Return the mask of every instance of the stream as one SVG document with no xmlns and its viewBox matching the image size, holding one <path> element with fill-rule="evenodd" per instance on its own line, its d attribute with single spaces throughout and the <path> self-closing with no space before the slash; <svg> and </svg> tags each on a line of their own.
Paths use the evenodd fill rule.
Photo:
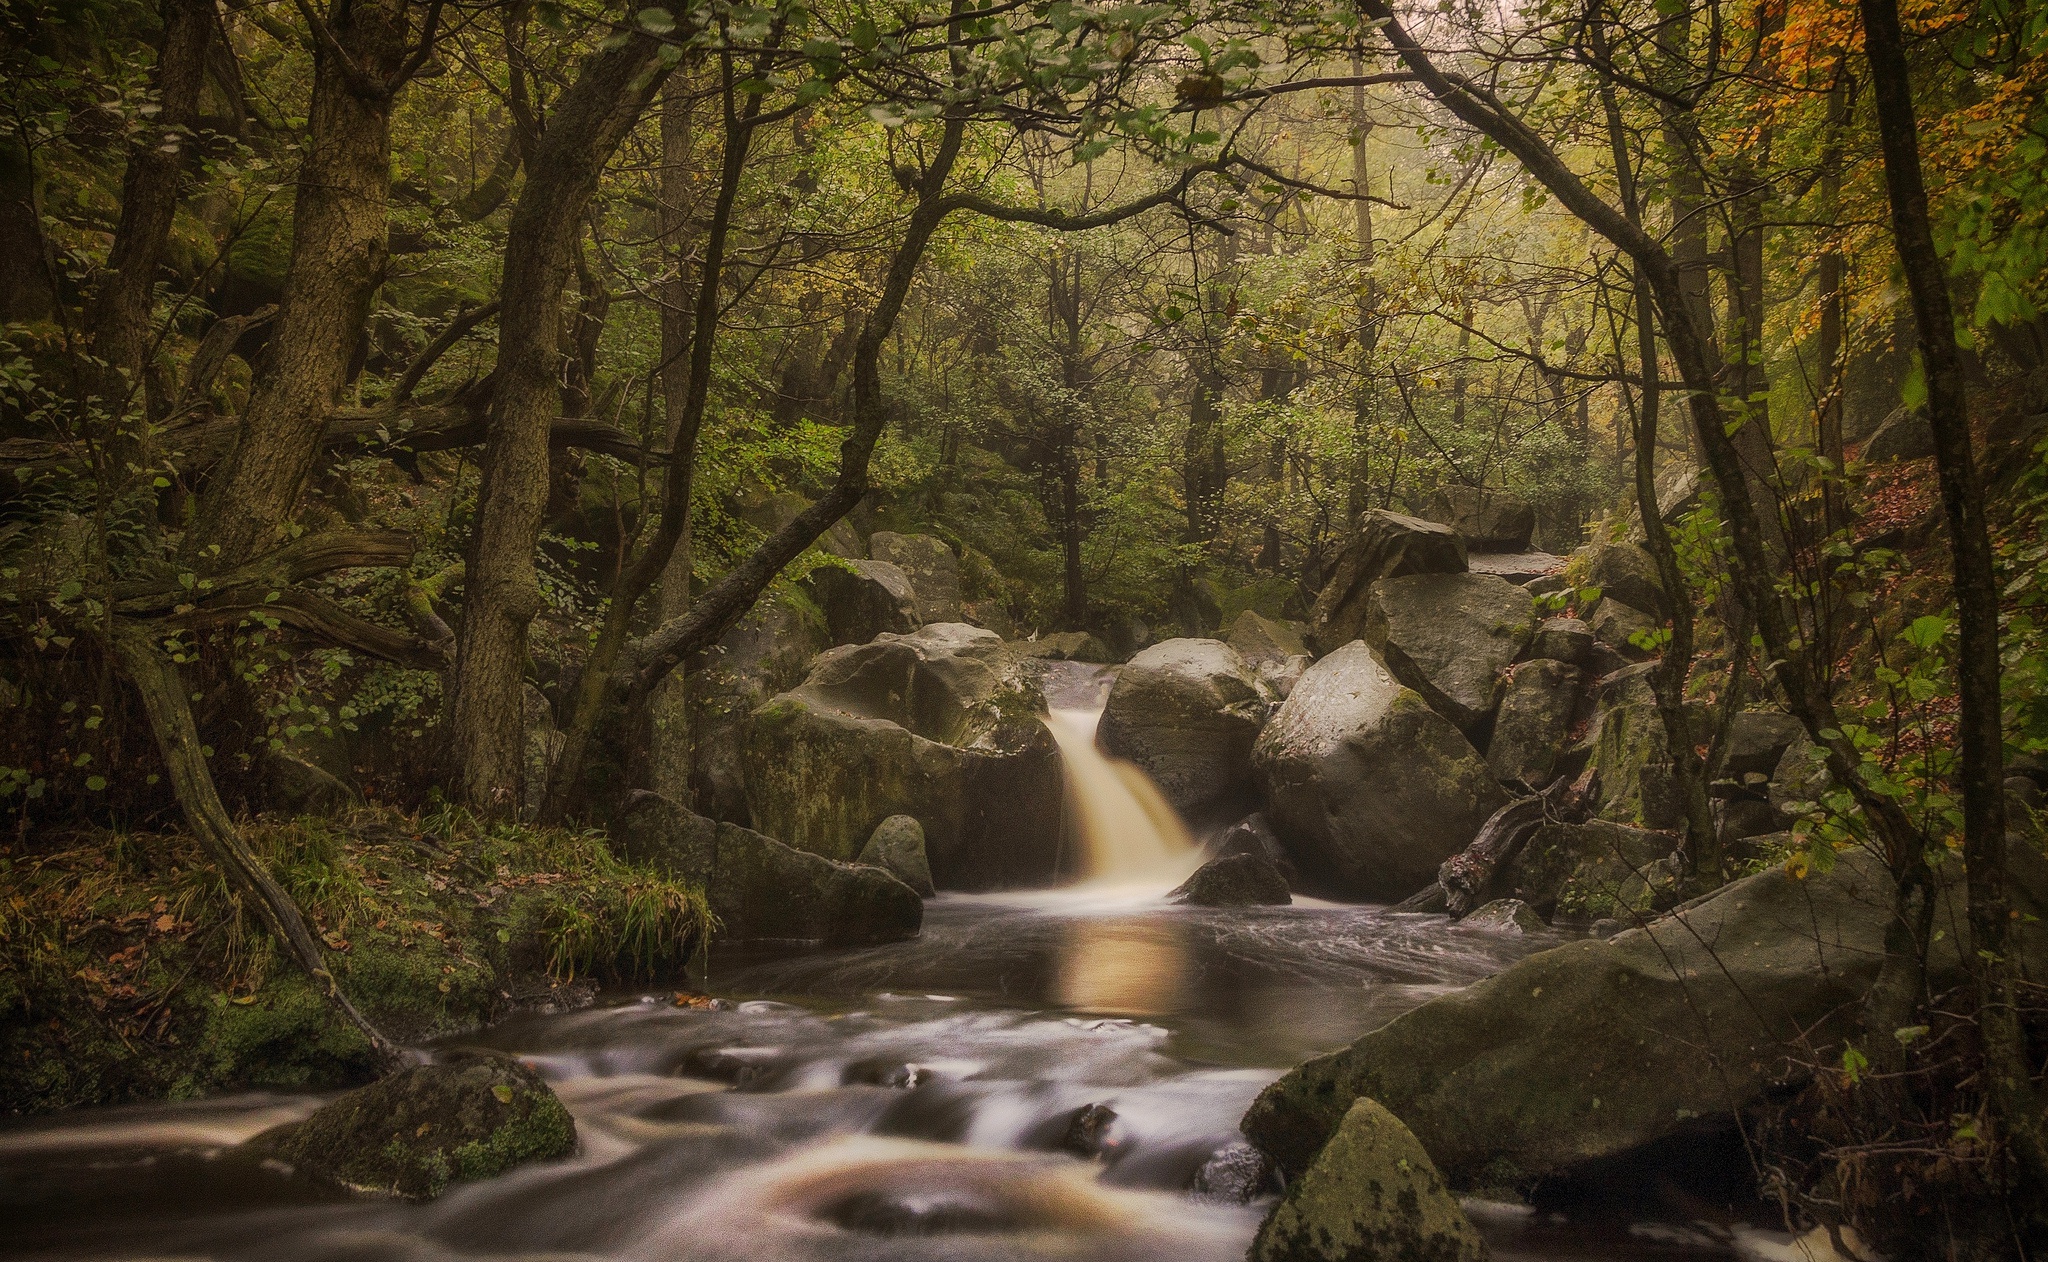
<svg viewBox="0 0 2048 1262">
<path fill-rule="evenodd" d="M 1241 1258 L 1267 1202 L 1245 1205 L 1190 1189 L 1226 1183 L 1236 1122 L 1258 1091 L 1289 1065 L 1559 939 L 1503 936 L 1376 907 L 1315 904 L 1224 911 L 1167 906 L 1155 892 L 1081 887 L 1072 891 L 935 898 L 918 940 L 865 949 L 714 952 L 706 990 L 723 1001 L 715 1008 L 678 1006 L 672 994 L 616 994 L 579 1013 L 517 1017 L 463 1041 L 511 1051 L 542 1069 L 577 1118 L 582 1149 L 573 1159 L 458 1188 L 430 1206 L 351 1198 L 235 1150 L 237 1141 L 316 1108 L 322 1097 L 268 1094 L 73 1113 L 0 1129 L 0 1251 L 22 1256 L 276 1259 L 611 1258 L 721 1261 L 1067 1259 L 1192 1262 Z M 1545 1211 L 1471 1204 L 1497 1258 L 1791 1258 L 1784 1235 L 1714 1218 L 1678 1192 Z"/>
</svg>

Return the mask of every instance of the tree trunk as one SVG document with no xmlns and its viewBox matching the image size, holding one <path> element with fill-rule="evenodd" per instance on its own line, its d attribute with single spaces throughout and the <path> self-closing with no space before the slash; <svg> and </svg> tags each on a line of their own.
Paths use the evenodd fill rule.
<svg viewBox="0 0 2048 1262">
<path fill-rule="evenodd" d="M 1955 321 L 1943 263 L 1934 244 L 1921 166 L 1909 64 L 1895 0 L 1861 0 L 1895 241 L 1910 292 L 1927 384 L 1927 406 L 1953 559 L 1953 589 L 1959 624 L 1958 674 L 1965 858 L 1979 1034 L 1985 1058 L 1987 1098 L 2038 1210 L 2048 1192 L 2048 1136 L 2015 1001 L 2019 969 L 2010 952 L 2011 909 L 2005 886 L 2006 809 L 2003 786 L 1998 587 L 1970 430 L 1964 370 L 1955 339 Z"/>
<path fill-rule="evenodd" d="M 479 518 L 468 561 L 465 604 L 447 719 L 456 797 L 490 813 L 511 813 L 519 804 L 523 760 L 522 683 L 527 660 L 527 629 L 541 602 L 534 560 L 549 489 L 549 433 L 561 399 L 561 305 L 583 216 L 605 166 L 666 76 L 657 40 L 637 32 L 620 45 L 586 58 L 573 85 L 559 96 L 539 139 L 510 223 L 501 284 L 500 339 L 489 439 L 482 457 Z"/>
<path fill-rule="evenodd" d="M 1363 278 L 1356 309 L 1358 348 L 1357 378 L 1353 403 L 1353 467 L 1348 487 L 1347 507 L 1350 524 L 1355 525 L 1370 506 L 1370 474 L 1372 430 L 1377 417 L 1377 399 L 1373 381 L 1374 361 L 1379 333 L 1376 275 L 1376 245 L 1370 204 L 1371 180 L 1366 147 L 1374 124 L 1367 112 L 1364 85 L 1353 85 L 1350 106 L 1354 236 Z M 1363 79 L 1363 48 L 1353 51 L 1351 66 L 1353 79 Z M 1462 408 L 1462 377 L 1459 403 Z"/>
<path fill-rule="evenodd" d="M 316 38 L 308 139 L 294 203 L 292 250 L 276 325 L 233 446 L 205 489 L 187 554 L 209 568 L 233 566 L 265 550 L 283 536 L 317 457 L 328 414 L 345 383 L 388 257 L 392 93 L 374 89 L 398 75 L 408 50 L 408 0 L 335 0 L 327 23 L 336 47 Z"/>
</svg>

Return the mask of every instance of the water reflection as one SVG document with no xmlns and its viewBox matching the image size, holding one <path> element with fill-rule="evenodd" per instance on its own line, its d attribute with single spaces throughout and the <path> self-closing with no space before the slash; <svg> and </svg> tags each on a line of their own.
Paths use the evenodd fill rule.
<svg viewBox="0 0 2048 1262">
<path fill-rule="evenodd" d="M 1059 1003 L 1079 1011 L 1138 1017 L 1155 1017 L 1180 1012 L 1187 1006 L 1188 946 L 1181 924 L 1171 918 L 1129 919 L 1078 919 L 1068 923 L 1060 955 L 1057 989 Z"/>
</svg>

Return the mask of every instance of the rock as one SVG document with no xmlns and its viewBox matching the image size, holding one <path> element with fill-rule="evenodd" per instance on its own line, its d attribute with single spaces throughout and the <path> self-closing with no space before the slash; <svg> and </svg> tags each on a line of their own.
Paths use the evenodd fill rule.
<svg viewBox="0 0 2048 1262">
<path fill-rule="evenodd" d="M 1224 640 L 1247 664 L 1282 663 L 1308 653 L 1305 637 L 1305 628 L 1299 624 L 1267 618 L 1252 610 L 1245 610 L 1232 625 Z"/>
<path fill-rule="evenodd" d="M 1167 902 L 1206 907 L 1230 907 L 1288 905 L 1292 900 L 1287 880 L 1274 863 L 1259 854 L 1235 853 L 1210 860 L 1167 896 Z"/>
<path fill-rule="evenodd" d="M 1542 917 L 1520 899 L 1495 899 L 1468 914 L 1457 923 L 1464 926 L 1513 935 L 1521 935 L 1540 932 L 1548 928 Z"/>
<path fill-rule="evenodd" d="M 566 737 L 556 726 L 551 703 L 542 691 L 530 682 L 522 685 L 522 711 L 525 735 L 521 798 L 522 816 L 530 819 L 537 815 L 545 798 L 555 763 L 566 744 Z"/>
<path fill-rule="evenodd" d="M 1014 647 L 1019 655 L 1058 661 L 1076 661 L 1101 664 L 1115 661 L 1115 653 L 1094 634 L 1078 631 L 1044 634 L 1033 640 L 1019 642 Z"/>
<path fill-rule="evenodd" d="M 1786 816 L 1796 816 L 1806 813 L 1832 784 L 1832 778 L 1824 762 L 1816 756 L 1817 748 L 1802 740 L 1796 740 L 1785 750 L 1771 776 L 1768 794 L 1771 805 Z"/>
<path fill-rule="evenodd" d="M 1672 525 L 1698 505 L 1701 482 L 1700 470 L 1684 463 L 1672 462 L 1663 464 L 1656 472 L 1656 496 L 1660 518 L 1668 525 Z M 1629 494 L 1624 515 L 1631 541 L 1641 543 L 1646 539 L 1636 498 L 1633 494 Z"/>
<path fill-rule="evenodd" d="M 1507 890 L 1542 916 L 1564 923 L 1586 924 L 1605 918 L 1633 919 L 1675 905 L 1680 899 L 1681 866 L 1675 859 L 1680 841 L 1676 835 L 1593 819 L 1580 824 L 1546 821 L 1496 881 L 1496 887 Z"/>
<path fill-rule="evenodd" d="M 1571 585 L 1569 578 L 1562 574 L 1546 574 L 1521 583 L 1525 590 L 1538 597 L 1551 596 L 1570 591 Z"/>
<path fill-rule="evenodd" d="M 250 1141 L 250 1146 L 301 1171 L 357 1191 L 421 1200 L 434 1199 L 456 1181 L 489 1179 L 528 1162 L 566 1157 L 576 1149 L 576 1128 L 568 1111 L 536 1072 L 508 1056 L 473 1051 L 433 1063 L 413 1066 L 339 1097 L 302 1121 L 272 1129 Z"/>
<path fill-rule="evenodd" d="M 855 862 L 882 868 L 924 897 L 931 897 L 935 894 L 925 850 L 924 832 L 918 821 L 909 815 L 894 815 L 884 820 L 875 830 L 857 858 Z"/>
<path fill-rule="evenodd" d="M 1242 854 L 1255 856 L 1272 865 L 1292 887 L 1297 875 L 1290 858 L 1264 814 L 1255 812 L 1228 828 L 1217 841 L 1214 850 L 1216 858 Z"/>
<path fill-rule="evenodd" d="M 973 625 L 992 631 L 1006 640 L 1014 639 L 1015 626 L 1004 604 L 998 600 L 963 601 L 961 620 Z"/>
<path fill-rule="evenodd" d="M 1588 619 L 1594 637 L 1627 660 L 1642 661 L 1653 655 L 1655 649 L 1643 647 L 1662 624 L 1649 614 L 1612 598 L 1602 598 Z"/>
<path fill-rule="evenodd" d="M 1249 1255 L 1250 1262 L 1362 1262 L 1366 1259 L 1408 1262 L 1486 1262 L 1488 1250 L 1417 1136 L 1385 1107 L 1362 1095 L 1350 1104 L 1326 1145 L 1292 1184 L 1259 1231 Z"/>
<path fill-rule="evenodd" d="M 1527 551 L 1536 524 L 1534 508 L 1526 502 L 1503 491 L 1482 489 L 1459 485 L 1448 485 L 1435 492 L 1430 505 L 1431 514 L 1463 536 L 1469 552 L 1514 554 Z"/>
<path fill-rule="evenodd" d="M 850 560 L 816 567 L 804 581 L 805 588 L 822 611 L 832 644 L 866 644 L 882 633 L 905 634 L 916 630 L 923 622 L 918 613 L 918 597 L 906 574 L 893 564 L 878 561 Z"/>
<path fill-rule="evenodd" d="M 1668 738 L 1648 677 L 1659 665 L 1648 661 L 1614 673 L 1600 680 L 1595 726 L 1590 734 L 1590 761 L 1600 774 L 1600 795 L 1594 811 L 1604 819 L 1655 829 L 1682 827 L 1685 809 L 1671 781 Z"/>
<path fill-rule="evenodd" d="M 1228 645 L 1214 639 L 1173 639 L 1139 652 L 1118 674 L 1099 723 L 1097 742 L 1106 753 L 1129 760 L 1151 777 L 1169 803 L 1186 817 L 1248 795 L 1251 785 L 1250 752 L 1275 700 Z"/>
<path fill-rule="evenodd" d="M 698 809 L 712 818 L 745 825 L 753 822 L 745 793 L 750 771 L 746 752 L 755 708 L 800 681 L 815 657 L 833 643 L 822 610 L 796 592 L 770 592 L 711 649 L 692 659 L 684 675 L 688 691 L 690 734 L 690 783 Z M 662 781 L 650 786 L 662 790 Z"/>
<path fill-rule="evenodd" d="M 1494 713 L 1504 688 L 1504 672 L 1533 638 L 1536 622 L 1533 597 L 1499 577 L 1469 574 L 1419 574 L 1379 580 L 1368 593 L 1364 636 L 1399 682 L 1421 694 L 1430 705 L 1469 735 L 1476 733 Z"/>
<path fill-rule="evenodd" d="M 1754 773 L 1768 777 L 1775 771 L 1786 750 L 1796 742 L 1804 744 L 1805 728 L 1796 718 L 1778 711 L 1748 710 L 1737 714 L 1732 718 L 1721 774 L 1737 780 Z"/>
<path fill-rule="evenodd" d="M 863 945 L 895 941 L 915 936 L 922 925 L 922 902 L 915 890 L 881 867 L 841 863 L 795 849 L 752 830 L 699 816 L 659 796 L 642 793 L 629 804 L 613 834 L 621 856 L 678 879 L 701 885 L 720 926 L 716 936 L 720 941 L 812 941 L 835 945 Z"/>
<path fill-rule="evenodd" d="M 932 535 L 877 531 L 869 536 L 869 554 L 876 561 L 894 565 L 904 573 L 914 591 L 919 619 L 925 623 L 962 621 L 961 585 L 958 559 L 944 540 Z"/>
<path fill-rule="evenodd" d="M 905 813 L 922 823 L 933 882 L 940 889 L 988 889 L 1047 884 L 1059 873 L 1063 780 L 1058 750 L 1039 718 L 1045 708 L 1032 661 L 1018 659 L 993 632 L 944 622 L 910 635 L 882 634 L 869 644 L 840 646 L 818 657 L 804 681 L 755 710 L 748 745 L 747 800 L 755 826 L 797 848 L 841 861 L 853 858 L 885 818 Z"/>
<path fill-rule="evenodd" d="M 1582 677 L 1577 667 L 1551 659 L 1536 659 L 1516 666 L 1502 702 L 1487 751 L 1488 769 L 1497 780 L 1519 783 L 1533 790 L 1542 789 L 1553 779 L 1580 696 Z"/>
<path fill-rule="evenodd" d="M 1308 640 L 1318 654 L 1329 654 L 1352 640 L 1362 638 L 1366 619 L 1368 590 L 1378 579 L 1429 573 L 1462 573 L 1468 569 L 1464 542 L 1454 529 L 1441 524 L 1380 510 L 1368 513 L 1338 557 L 1310 615 Z"/>
<path fill-rule="evenodd" d="M 1244 1133 L 1292 1173 L 1310 1169 L 1317 1151 L 1361 1097 L 1379 1101 L 1410 1127 L 1454 1187 L 1514 1187 L 1681 1133 L 1692 1119 L 1722 1116 L 1756 1101 L 1774 1084 L 1803 1079 L 1816 1052 L 1847 1030 L 1883 956 L 1883 932 L 1891 913 L 1891 882 L 1874 856 L 1850 850 L 1830 872 L 1798 881 L 1779 868 L 1730 884 L 1678 914 L 1601 940 L 1583 940 L 1530 956 L 1497 976 L 1427 1003 L 1336 1052 L 1304 1063 L 1263 1092 L 1244 1121 Z"/>
<path fill-rule="evenodd" d="M 1469 572 L 1493 575 L 1525 587 L 1561 571 L 1567 563 L 1567 558 L 1543 551 L 1501 552 L 1474 551 L 1467 554 Z"/>
<path fill-rule="evenodd" d="M 335 815 L 346 810 L 356 802 L 355 793 L 337 777 L 308 761 L 281 750 L 269 750 L 261 756 L 263 797 L 262 809 L 293 815 Z"/>
<path fill-rule="evenodd" d="M 1399 899 L 1434 881 L 1439 864 L 1462 849 L 1506 798 L 1464 736 L 1412 690 L 1402 687 L 1366 644 L 1353 641 L 1312 666 L 1257 739 L 1252 766 L 1268 803 L 1267 816 L 1300 868 L 1338 895 Z"/>
<path fill-rule="evenodd" d="M 1271 1190 L 1275 1184 L 1275 1169 L 1270 1158 L 1254 1146 L 1240 1141 L 1227 1144 L 1210 1156 L 1196 1172 L 1190 1186 L 1191 1193 L 1199 1199 L 1228 1204 L 1246 1204 Z"/>
<path fill-rule="evenodd" d="M 1596 641 L 1592 631 L 1584 622 L 1572 617 L 1551 617 L 1540 623 L 1527 655 L 1531 659 L 1546 659 L 1575 664 L 1583 664 Z"/>
<path fill-rule="evenodd" d="M 1783 831 L 1790 827 L 1791 819 L 1766 800 L 1743 796 L 1727 798 L 1714 803 L 1713 810 L 1717 835 L 1723 847 L 1751 838 Z"/>
<path fill-rule="evenodd" d="M 1060 1150 L 1085 1158 L 1092 1158 L 1100 1155 L 1113 1144 L 1109 1135 L 1118 1115 L 1114 1109 L 1099 1103 L 1091 1103 L 1076 1111 L 1069 1120 L 1058 1144 Z"/>
<path fill-rule="evenodd" d="M 1284 700 L 1312 663 L 1312 658 L 1306 654 L 1298 654 L 1279 661 L 1261 660 L 1250 664 L 1256 677 L 1272 694 L 1276 700 Z"/>
<path fill-rule="evenodd" d="M 1581 548 L 1573 554 L 1574 568 L 1583 571 L 1582 588 L 1597 588 L 1605 597 L 1653 615 L 1660 622 L 1669 616 L 1669 608 L 1654 558 L 1644 548 L 1628 543 L 1594 543 Z"/>
<path fill-rule="evenodd" d="M 766 534 L 773 534 L 810 507 L 810 503 L 795 493 L 771 491 L 758 485 L 750 485 L 734 493 L 728 504 L 734 515 Z M 855 559 L 864 555 L 859 538 L 849 523 L 843 518 L 827 529 L 814 546 L 820 551 L 846 559 Z"/>
<path fill-rule="evenodd" d="M 1935 454 L 1933 435 L 1928 415 L 1924 408 L 1909 408 L 1901 406 L 1890 413 L 1861 445 L 1860 460 L 1867 464 L 1928 458 Z"/>
</svg>

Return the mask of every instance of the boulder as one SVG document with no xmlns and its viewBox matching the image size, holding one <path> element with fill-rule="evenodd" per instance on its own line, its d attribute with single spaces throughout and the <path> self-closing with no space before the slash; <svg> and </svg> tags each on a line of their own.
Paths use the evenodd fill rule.
<svg viewBox="0 0 2048 1262">
<path fill-rule="evenodd" d="M 747 798 L 754 826 L 801 849 L 842 861 L 854 858 L 882 821 L 895 814 L 911 815 L 922 824 L 933 882 L 941 889 L 987 889 L 1048 884 L 1059 872 L 1063 774 L 1057 748 L 1040 720 L 1045 704 L 1035 673 L 1040 665 L 1012 654 L 994 633 L 963 624 L 941 623 L 908 635 L 882 634 L 869 644 L 840 646 L 819 656 L 801 685 L 771 699 L 754 712 L 747 747 Z"/>
<path fill-rule="evenodd" d="M 1232 625 L 1224 640 L 1248 664 L 1283 663 L 1308 652 L 1305 637 L 1305 628 L 1300 624 L 1268 618 L 1252 610 L 1245 610 Z"/>
<path fill-rule="evenodd" d="M 1474 551 L 1467 554 L 1469 572 L 1488 574 L 1503 578 L 1520 586 L 1526 586 L 1555 574 L 1567 565 L 1567 558 L 1543 551 L 1499 552 Z"/>
<path fill-rule="evenodd" d="M 1195 815 L 1249 794 L 1251 787 L 1250 748 L 1269 715 L 1274 698 L 1229 645 L 1214 639 L 1173 639 L 1143 650 L 1119 671 L 1098 726 L 1097 742 L 1105 752 L 1130 761 L 1152 778 L 1168 802 L 1182 815 Z"/>
<path fill-rule="evenodd" d="M 1653 649 L 1644 647 L 1650 636 L 1663 625 L 1650 614 L 1612 598 L 1602 598 L 1589 616 L 1588 623 L 1596 639 L 1629 661 L 1642 661 L 1653 655 Z"/>
<path fill-rule="evenodd" d="M 992 631 L 1006 640 L 1014 638 L 1016 629 L 1008 610 L 1000 600 L 989 599 L 976 601 L 963 601 L 961 621 Z"/>
<path fill-rule="evenodd" d="M 1513 858 L 1501 866 L 1489 888 L 1525 904 L 1541 918 L 1582 925 L 1610 917 L 1634 918 L 1677 903 L 1679 867 L 1672 861 L 1680 840 L 1675 835 L 1597 820 L 1575 824 L 1551 819 L 1542 824 Z"/>
<path fill-rule="evenodd" d="M 1256 812 L 1230 826 L 1214 844 L 1214 853 L 1217 858 L 1240 854 L 1254 855 L 1273 865 L 1291 886 L 1297 877 L 1292 861 L 1264 814 Z"/>
<path fill-rule="evenodd" d="M 1717 836 L 1724 848 L 1751 838 L 1782 832 L 1790 827 L 1792 820 L 1772 805 L 1767 798 L 1738 795 L 1723 798 L 1714 802 L 1713 812 Z"/>
<path fill-rule="evenodd" d="M 1590 653 L 1596 640 L 1591 629 L 1579 619 L 1568 617 L 1551 617 L 1540 623 L 1527 655 L 1531 659 L 1546 659 L 1581 665 Z"/>
<path fill-rule="evenodd" d="M 745 791 L 750 769 L 746 754 L 754 709 L 801 680 L 815 657 L 833 643 L 822 610 L 798 591 L 771 591 L 711 649 L 693 658 L 684 673 L 688 699 L 690 762 L 688 778 L 697 808 L 710 817 L 744 825 L 752 822 Z M 659 780 L 652 787 L 661 790 L 664 782 Z"/>
<path fill-rule="evenodd" d="M 1256 677 L 1272 694 L 1276 700 L 1284 700 L 1312 663 L 1312 658 L 1306 654 L 1297 654 L 1281 661 L 1261 660 L 1250 664 Z"/>
<path fill-rule="evenodd" d="M 1227 1144 L 1211 1155 L 1195 1173 L 1189 1189 L 1197 1199 L 1224 1204 L 1246 1204 L 1264 1194 L 1275 1185 L 1275 1170 L 1270 1158 L 1251 1144 L 1240 1141 Z"/>
<path fill-rule="evenodd" d="M 807 941 L 838 945 L 866 945 L 914 937 L 922 926 L 922 902 L 915 890 L 881 867 L 837 862 L 790 847 L 752 830 L 699 816 L 659 796 L 643 792 L 629 804 L 613 834 L 622 857 L 702 888 L 719 923 L 718 941 Z"/>
<path fill-rule="evenodd" d="M 1890 413 L 1861 445 L 1860 458 L 1863 463 L 1870 464 L 1927 458 L 1936 454 L 1930 420 L 1925 408 L 1909 408 L 1901 406 Z"/>
<path fill-rule="evenodd" d="M 1516 666 L 1502 701 L 1487 750 L 1488 769 L 1497 780 L 1519 783 L 1532 790 L 1544 788 L 1555 775 L 1581 691 L 1582 676 L 1577 667 L 1552 659 L 1536 659 Z"/>
<path fill-rule="evenodd" d="M 1830 871 L 1798 879 L 1776 868 L 1731 884 L 1671 916 L 1598 940 L 1578 941 L 1528 957 L 1499 975 L 1424 1004 L 1339 1051 L 1298 1066 L 1260 1095 L 1244 1122 L 1244 1133 L 1290 1172 L 1307 1171 L 1357 1099 L 1377 1100 L 1410 1128 L 1454 1187 L 1523 1188 L 1546 1176 L 1684 1134 L 1699 1119 L 1723 1118 L 1758 1101 L 1774 1087 L 1803 1080 L 1821 1050 L 1850 1030 L 1880 963 L 1893 900 L 1891 882 L 1877 856 L 1849 850 Z M 1942 942 L 1940 976 L 1954 975 L 1954 936 Z"/>
<path fill-rule="evenodd" d="M 1291 1185 L 1260 1229 L 1249 1254 L 1250 1262 L 1359 1262 L 1366 1259 L 1406 1262 L 1486 1262 L 1488 1249 L 1415 1134 L 1390 1111 L 1367 1097 L 1352 1102 L 1319 1154 Z"/>
<path fill-rule="evenodd" d="M 1585 545 L 1573 554 L 1574 568 L 1582 572 L 1581 588 L 1597 588 L 1603 596 L 1653 615 L 1660 622 L 1669 616 L 1669 608 L 1654 558 L 1645 549 L 1634 544 L 1606 542 Z"/>
<path fill-rule="evenodd" d="M 882 868 L 925 898 L 935 894 L 926 853 L 923 828 L 915 818 L 907 815 L 893 815 L 879 824 L 856 859 L 857 863 Z"/>
<path fill-rule="evenodd" d="M 1399 682 L 1421 694 L 1430 705 L 1469 735 L 1478 732 L 1492 716 L 1504 689 L 1504 673 L 1533 638 L 1536 625 L 1534 599 L 1525 591 L 1495 576 L 1467 574 L 1419 574 L 1379 580 L 1368 593 L 1364 636 Z"/>
<path fill-rule="evenodd" d="M 1535 510 L 1527 502 L 1505 492 L 1450 484 L 1438 490 L 1431 499 L 1430 509 L 1433 517 L 1463 535 L 1469 552 L 1514 554 L 1527 550 L 1536 525 Z"/>
<path fill-rule="evenodd" d="M 793 492 L 772 490 L 755 484 L 741 488 L 730 497 L 728 506 L 735 516 L 767 534 L 774 534 L 810 507 L 810 503 Z M 814 545 L 820 551 L 846 559 L 860 558 L 863 554 L 859 538 L 851 525 L 843 517 L 830 526 Z"/>
<path fill-rule="evenodd" d="M 1287 880 L 1274 863 L 1259 854 L 1233 853 L 1210 860 L 1167 896 L 1169 902 L 1205 907 L 1232 907 L 1291 904 L 1292 899 Z"/>
<path fill-rule="evenodd" d="M 1467 915 L 1459 921 L 1461 925 L 1493 932 L 1519 936 L 1543 931 L 1548 927 L 1542 917 L 1521 900 L 1509 898 L 1490 901 Z"/>
<path fill-rule="evenodd" d="M 922 625 L 916 593 L 904 571 L 886 561 L 848 560 L 817 566 L 804 581 L 804 586 L 822 612 L 832 644 L 866 644 L 882 633 L 908 634 Z"/>
<path fill-rule="evenodd" d="M 922 623 L 962 621 L 961 585 L 958 559 L 944 540 L 932 535 L 877 531 L 869 536 L 869 554 L 876 561 L 894 565 L 906 575 L 915 593 L 917 612 Z"/>
<path fill-rule="evenodd" d="M 1508 800 L 1466 738 L 1418 694 L 1400 684 L 1366 643 L 1353 641 L 1312 666 L 1257 739 L 1252 766 L 1268 803 L 1267 816 L 1301 870 L 1337 895 L 1399 899 L 1434 881 L 1440 863 L 1465 848 L 1490 815 Z"/>
<path fill-rule="evenodd" d="M 531 1161 L 560 1159 L 573 1153 L 577 1143 L 574 1119 L 537 1072 L 516 1060 L 496 1053 L 470 1052 L 404 1069 L 375 1083 L 344 1094 L 301 1121 L 274 1128 L 250 1141 L 250 1147 L 295 1169 L 355 1191 L 419 1200 L 434 1199 L 456 1181 L 488 1179 Z"/>
<path fill-rule="evenodd" d="M 1721 774 L 1738 781 L 1751 774 L 1769 777 L 1777 768 L 1786 750 L 1795 743 L 1804 744 L 1805 729 L 1798 719 L 1779 711 L 1748 710 L 1737 713 L 1732 719 Z"/>
<path fill-rule="evenodd" d="M 1310 615 L 1308 641 L 1317 654 L 1329 654 L 1348 642 L 1362 637 L 1367 614 L 1367 590 L 1379 579 L 1426 573 L 1461 573 L 1468 569 L 1464 540 L 1453 529 L 1441 524 L 1380 510 L 1367 513 L 1353 536 L 1340 553 Z"/>
<path fill-rule="evenodd" d="M 1019 642 L 1013 646 L 1016 653 L 1023 656 L 1055 661 L 1076 661 L 1099 664 L 1113 662 L 1116 654 L 1094 634 L 1082 631 L 1070 631 L 1043 635 L 1031 640 Z"/>
<path fill-rule="evenodd" d="M 1773 771 L 1767 792 L 1771 806 L 1789 817 L 1804 814 L 1815 804 L 1832 784 L 1832 777 L 1823 760 L 1817 756 L 1817 748 L 1801 738 L 1788 746 Z"/>
<path fill-rule="evenodd" d="M 1595 813 L 1607 820 L 1654 829 L 1681 828 L 1685 810 L 1671 779 L 1668 738 L 1648 677 L 1659 663 L 1644 661 L 1601 678 L 1592 729 L 1588 735 L 1591 764 L 1599 771 L 1600 783 Z"/>
</svg>

